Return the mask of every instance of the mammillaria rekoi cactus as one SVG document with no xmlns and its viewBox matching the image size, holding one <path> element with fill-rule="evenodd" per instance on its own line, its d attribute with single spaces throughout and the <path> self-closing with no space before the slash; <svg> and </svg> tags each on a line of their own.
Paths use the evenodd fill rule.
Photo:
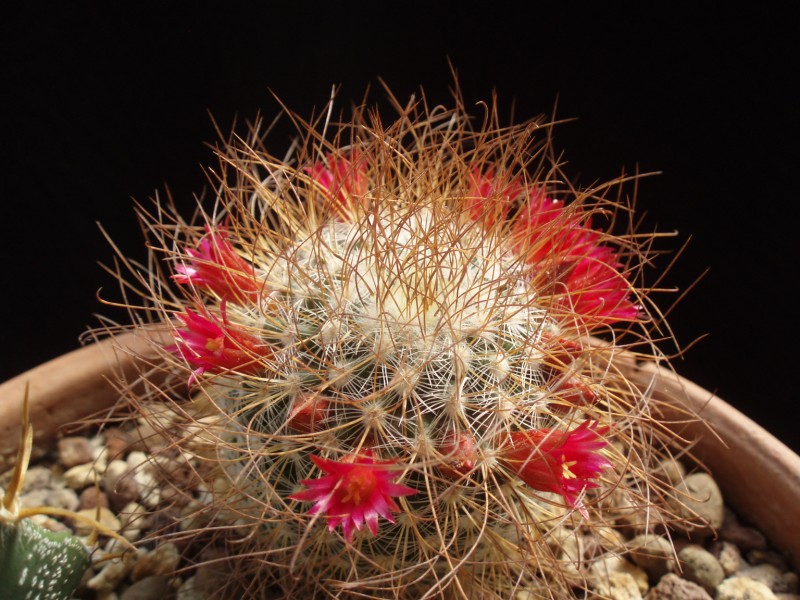
<svg viewBox="0 0 800 600">
<path fill-rule="evenodd" d="M 632 220 L 621 180 L 581 191 L 565 183 L 549 146 L 549 123 L 538 122 L 500 128 L 494 113 L 478 128 L 462 111 L 408 107 L 388 126 L 362 109 L 349 124 L 308 126 L 290 161 L 268 155 L 255 126 L 251 141 L 225 145 L 219 152 L 222 169 L 214 174 L 217 202 L 195 222 L 187 224 L 166 205 L 142 213 L 154 253 L 149 270 L 134 270 L 147 302 L 142 313 L 169 328 L 171 341 L 162 345 L 173 383 L 131 397 L 139 415 L 153 415 L 166 456 L 194 456 L 202 485 L 182 499 L 196 512 L 181 528 L 224 550 L 233 576 L 216 592 L 248 597 L 331 597 L 468 598 L 567 597 L 586 586 L 586 558 L 568 550 L 598 529 L 635 525 L 655 527 L 669 519 L 667 483 L 648 475 L 668 447 L 646 394 L 629 384 L 614 364 L 614 354 L 629 347 L 653 353 L 649 332 L 653 327 L 640 281 L 653 236 L 610 230 Z"/>
</svg>

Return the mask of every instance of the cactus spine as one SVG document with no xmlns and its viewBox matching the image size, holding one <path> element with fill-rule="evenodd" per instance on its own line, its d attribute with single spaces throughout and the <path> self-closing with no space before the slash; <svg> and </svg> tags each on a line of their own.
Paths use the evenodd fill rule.
<svg viewBox="0 0 800 600">
<path fill-rule="evenodd" d="M 189 395 L 164 388 L 130 398 L 139 415 L 151 414 L 169 449 L 197 458 L 205 492 L 186 492 L 197 512 L 183 528 L 223 546 L 237 574 L 217 591 L 255 597 L 507 598 L 526 593 L 533 597 L 568 597 L 585 586 L 586 567 L 570 548 L 595 527 L 664 520 L 660 497 L 669 492 L 645 474 L 664 447 L 647 398 L 614 369 L 613 355 L 627 343 L 650 347 L 644 289 L 636 286 L 651 237 L 610 234 L 609 229 L 630 207 L 613 193 L 623 181 L 579 191 L 565 183 L 546 143 L 549 124 L 538 122 L 500 128 L 493 112 L 482 127 L 473 128 L 463 110 L 425 109 L 413 104 L 388 127 L 362 110 L 332 133 L 308 125 L 302 146 L 289 161 L 275 159 L 262 148 L 256 126 L 250 141 L 221 147 L 216 203 L 198 222 L 187 224 L 162 203 L 141 212 L 155 252 L 148 270 L 132 269 L 146 299 L 144 314 L 169 330 L 172 341 L 162 347 L 170 368 L 188 385 Z M 588 336 L 601 334 L 614 341 L 599 345 Z"/>
</svg>

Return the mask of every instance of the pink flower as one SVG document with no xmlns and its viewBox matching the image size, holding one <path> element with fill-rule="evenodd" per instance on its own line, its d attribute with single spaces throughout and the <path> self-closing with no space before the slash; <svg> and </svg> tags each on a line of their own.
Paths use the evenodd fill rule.
<svg viewBox="0 0 800 600">
<path fill-rule="evenodd" d="M 176 266 L 176 274 L 172 276 L 176 282 L 210 290 L 224 300 L 239 301 L 243 300 L 256 301 L 262 285 L 255 276 L 253 267 L 236 253 L 228 238 L 227 231 L 223 228 L 213 231 L 207 226 L 207 235 L 200 243 L 198 249 L 188 249 L 187 253 L 193 260 Z"/>
<path fill-rule="evenodd" d="M 377 462 L 372 459 L 372 453 L 369 451 L 360 457 L 354 456 L 339 462 L 312 455 L 311 460 L 327 475 L 320 478 L 300 481 L 307 489 L 291 495 L 291 499 L 315 503 L 308 514 L 323 514 L 327 517 L 329 530 L 333 531 L 340 523 L 347 541 L 351 543 L 354 529 L 361 530 L 365 522 L 374 537 L 377 533 L 378 517 L 383 517 L 394 524 L 392 513 L 400 510 L 392 497 L 415 494 L 416 490 L 390 481 L 398 475 L 398 470 L 389 467 L 393 461 Z"/>
<path fill-rule="evenodd" d="M 500 457 L 502 464 L 518 475 L 521 480 L 534 489 L 560 494 L 570 506 L 586 514 L 585 509 L 577 500 L 577 496 L 585 489 L 597 487 L 595 480 L 603 470 L 611 466 L 610 462 L 598 452 L 608 444 L 602 437 L 610 430 L 608 426 L 598 428 L 596 422 L 591 423 L 587 420 L 573 430 L 566 432 L 544 428 L 535 430 L 510 433 L 501 450 Z"/>
<path fill-rule="evenodd" d="M 524 253 L 526 260 L 530 263 L 546 261 L 569 261 L 583 258 L 594 250 L 599 242 L 600 233 L 580 222 L 580 214 L 571 214 L 566 210 L 562 201 L 547 197 L 541 189 L 529 190 L 529 198 L 516 215 L 512 227 L 511 234 L 519 251 Z"/>
<path fill-rule="evenodd" d="M 511 203 L 516 199 L 525 199 L 514 214 L 510 229 L 513 246 L 526 262 L 534 267 L 548 285 L 548 289 L 542 291 L 555 297 L 555 307 L 569 315 L 573 314 L 589 325 L 606 324 L 639 318 L 641 310 L 629 300 L 630 288 L 615 250 L 601 244 L 601 235 L 579 211 L 566 209 L 562 201 L 547 197 L 541 188 L 525 187 L 516 178 L 509 183 L 495 176 L 491 168 L 484 174 L 476 170 L 472 175 L 467 207 L 469 215 L 475 220 L 483 218 L 487 226 L 491 226 L 498 218 L 506 220 Z"/>
<path fill-rule="evenodd" d="M 225 319 L 221 322 L 209 315 L 204 316 L 187 309 L 185 313 L 177 316 L 186 329 L 177 329 L 174 333 L 177 343 L 168 349 L 183 357 L 187 362 L 196 367 L 189 381 L 190 386 L 203 372 L 209 371 L 218 373 L 231 370 L 246 373 L 258 372 L 262 367 L 259 359 L 271 355 L 269 348 L 257 337 L 243 329 L 229 324 Z"/>
<path fill-rule="evenodd" d="M 620 270 L 621 266 L 612 248 L 599 246 L 590 255 L 576 261 L 567 271 L 563 281 L 568 293 L 568 298 L 560 298 L 558 303 L 567 309 L 597 322 L 606 323 L 638 319 L 641 310 L 630 301 L 628 281 Z"/>
<path fill-rule="evenodd" d="M 366 175 L 365 163 L 356 156 L 350 157 L 335 157 L 330 154 L 325 162 L 320 161 L 305 169 L 311 178 L 327 192 L 330 198 L 337 201 L 338 208 L 347 210 L 352 198 L 365 195 L 368 190 L 368 181 Z"/>
</svg>

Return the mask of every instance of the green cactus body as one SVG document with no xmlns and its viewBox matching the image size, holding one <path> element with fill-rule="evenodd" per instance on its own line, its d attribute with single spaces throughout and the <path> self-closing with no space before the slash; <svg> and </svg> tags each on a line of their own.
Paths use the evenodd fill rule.
<svg viewBox="0 0 800 600">
<path fill-rule="evenodd" d="M 0 523 L 0 589 L 4 600 L 68 600 L 73 594 L 90 563 L 88 550 L 82 542 L 68 532 L 53 533 L 25 518 L 15 523 Z"/>
<path fill-rule="evenodd" d="M 455 111 L 403 117 L 389 127 L 344 124 L 336 140 L 353 137 L 341 150 L 333 143 L 329 153 L 299 152 L 293 167 L 249 146 L 225 148 L 218 203 L 204 229 L 188 226 L 160 206 L 146 226 L 171 262 L 171 276 L 183 293 L 170 295 L 158 275 L 146 282 L 150 301 L 171 325 L 174 341 L 164 354 L 190 381 L 191 399 L 177 399 L 176 415 L 162 431 L 170 444 L 203 459 L 211 504 L 198 508 L 198 534 L 211 529 L 230 550 L 238 577 L 228 582 L 247 597 L 425 597 L 508 598 L 518 591 L 564 598 L 586 585 L 575 559 L 564 555 L 564 537 L 580 538 L 593 523 L 614 525 L 618 515 L 608 508 L 611 495 L 623 496 L 648 519 L 651 493 L 644 471 L 659 450 L 646 399 L 611 366 L 612 350 L 594 348 L 586 337 L 622 323 L 635 340 L 648 339 L 642 293 L 629 281 L 645 251 L 635 237 L 617 238 L 591 224 L 619 211 L 619 204 L 603 199 L 608 187 L 580 192 L 556 186 L 557 167 L 530 169 L 530 126 L 470 131 L 465 115 Z M 144 413 L 152 409 L 151 397 L 131 398 Z M 657 450 L 645 456 L 637 451 L 646 441 Z"/>
</svg>

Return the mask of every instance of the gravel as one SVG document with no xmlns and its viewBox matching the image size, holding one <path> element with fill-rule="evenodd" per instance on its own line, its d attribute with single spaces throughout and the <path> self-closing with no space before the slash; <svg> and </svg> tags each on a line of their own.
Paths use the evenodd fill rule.
<svg viewBox="0 0 800 600">
<path fill-rule="evenodd" d="M 122 600 L 153 599 L 205 600 L 213 585 L 197 583 L 206 575 L 201 569 L 181 571 L 181 548 L 172 542 L 155 544 L 146 540 L 149 533 L 173 530 L 183 517 L 197 508 L 204 490 L 191 464 L 181 455 L 159 460 L 159 466 L 171 475 L 160 483 L 146 454 L 133 441 L 137 436 L 116 427 L 93 437 L 70 436 L 60 440 L 51 462 L 32 466 L 27 473 L 21 500 L 24 506 L 48 505 L 62 507 L 96 519 L 134 543 L 139 542 L 137 552 L 121 553 L 121 542 L 101 537 L 76 598 L 84 600 Z M 699 514 L 706 523 L 669 531 L 598 527 L 579 537 L 572 532 L 566 539 L 574 541 L 574 547 L 562 548 L 577 565 L 582 556 L 606 555 L 593 563 L 588 574 L 588 597 L 622 600 L 798 600 L 798 574 L 791 570 L 785 557 L 769 548 L 767 541 L 758 530 L 742 522 L 724 503 L 718 486 L 706 473 L 686 473 L 684 466 L 675 462 L 659 465 L 662 475 L 676 486 L 679 498 L 673 507 L 679 515 Z M 71 527 L 79 536 L 91 535 L 83 523 L 36 515 L 37 523 L 55 530 Z M 0 483 L 7 481 L 8 474 L 3 474 Z M 170 503 L 170 508 L 164 511 L 162 504 Z"/>
</svg>

